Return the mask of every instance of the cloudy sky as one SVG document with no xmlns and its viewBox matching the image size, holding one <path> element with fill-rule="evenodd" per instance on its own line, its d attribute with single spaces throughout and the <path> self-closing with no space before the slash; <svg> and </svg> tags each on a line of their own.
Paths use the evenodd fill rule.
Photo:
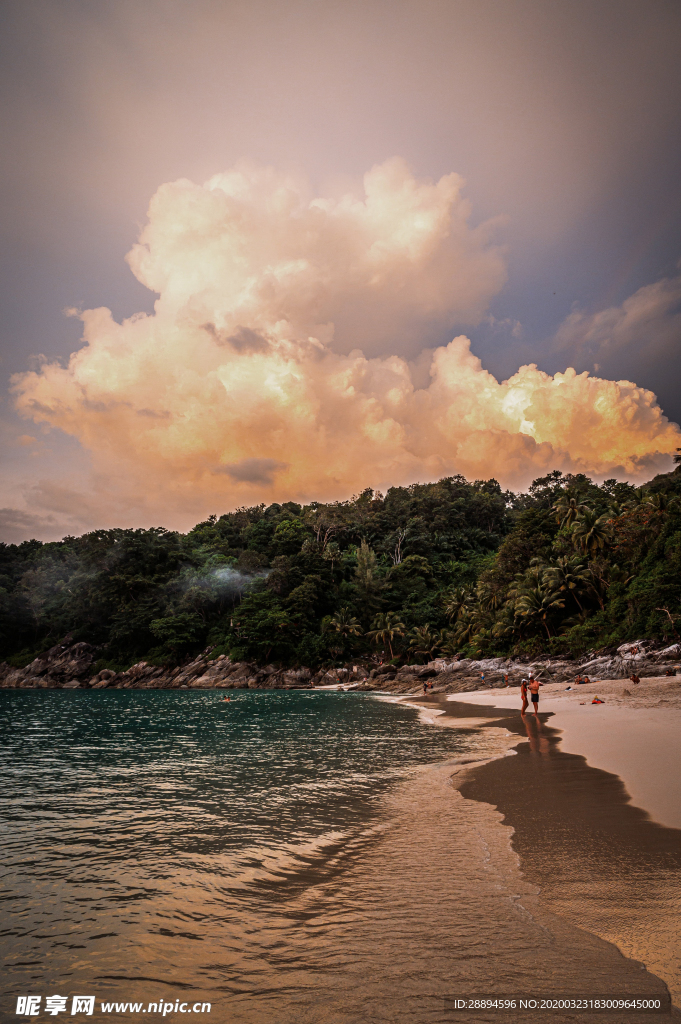
<svg viewBox="0 0 681 1024">
<path fill-rule="evenodd" d="M 262 501 L 329 499 L 459 472 L 520 488 L 553 467 L 642 482 L 671 465 L 670 452 L 681 445 L 679 375 L 681 328 L 681 67 L 681 8 L 676 1 L 422 0 L 415 2 L 168 0 L 5 0 L 0 9 L 2 303 L 0 539 L 53 538 L 98 527 L 162 525 L 185 529 L 208 514 Z"/>
</svg>

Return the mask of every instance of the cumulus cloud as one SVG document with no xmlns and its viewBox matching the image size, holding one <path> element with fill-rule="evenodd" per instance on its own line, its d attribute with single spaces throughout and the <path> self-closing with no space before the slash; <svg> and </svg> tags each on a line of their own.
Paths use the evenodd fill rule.
<svg viewBox="0 0 681 1024">
<path fill-rule="evenodd" d="M 85 344 L 64 367 L 50 362 L 15 378 L 16 405 L 24 416 L 75 436 L 90 451 L 99 481 L 108 477 L 118 499 L 157 508 L 172 526 L 173 510 L 233 507 L 249 501 L 344 497 L 366 486 L 383 487 L 460 472 L 472 477 L 495 476 L 506 485 L 521 486 L 551 468 L 641 479 L 671 464 L 667 454 L 681 443 L 679 429 L 664 417 L 653 394 L 627 381 L 607 381 L 568 369 L 551 377 L 530 364 L 502 383 L 485 371 L 463 335 L 432 351 L 426 386 L 417 386 L 405 356 L 414 332 L 447 322 L 479 321 L 505 277 L 502 255 L 491 242 L 489 226 L 471 229 L 458 175 L 447 175 L 435 184 L 416 181 L 402 161 L 392 160 L 365 175 L 365 196 L 310 200 L 299 185 L 268 170 L 240 168 L 199 186 L 185 180 L 162 186 L 151 202 L 148 223 L 127 259 L 139 280 L 159 294 L 153 316 L 138 315 L 118 324 L 106 308 L 82 311 Z"/>
</svg>

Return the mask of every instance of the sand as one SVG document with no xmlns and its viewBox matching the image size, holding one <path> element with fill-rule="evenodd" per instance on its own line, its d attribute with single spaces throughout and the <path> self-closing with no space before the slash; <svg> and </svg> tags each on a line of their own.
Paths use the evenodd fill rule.
<svg viewBox="0 0 681 1024">
<path fill-rule="evenodd" d="M 607 680 L 566 691 L 565 684 L 547 684 L 541 688 L 539 720 L 531 712 L 521 717 L 518 687 L 408 699 L 436 724 L 500 730 L 511 755 L 468 768 L 451 780 L 465 798 L 491 804 L 513 830 L 512 844 L 526 878 L 541 888 L 540 906 L 617 946 L 624 955 L 643 964 L 670 987 L 676 1006 L 681 1006 L 681 948 L 678 940 L 681 917 L 681 800 L 678 743 L 681 727 L 681 689 L 674 679 L 663 677 L 636 685 L 622 680 Z M 605 704 L 592 705 L 594 695 L 604 698 Z"/>
<path fill-rule="evenodd" d="M 637 685 L 625 680 L 606 680 L 578 686 L 567 692 L 564 684 L 546 684 L 540 688 L 540 711 L 552 715 L 546 721 L 552 728 L 560 730 L 561 751 L 583 755 L 590 766 L 618 775 L 622 780 L 633 804 L 644 810 L 656 821 L 668 827 L 681 828 L 681 677 L 644 679 Z M 518 688 L 506 690 L 485 690 L 448 696 L 450 701 L 508 709 L 519 709 L 521 703 Z M 594 706 L 591 702 L 596 694 L 604 700 L 604 704 Z M 630 695 L 623 695 L 623 689 L 630 690 Z"/>
</svg>

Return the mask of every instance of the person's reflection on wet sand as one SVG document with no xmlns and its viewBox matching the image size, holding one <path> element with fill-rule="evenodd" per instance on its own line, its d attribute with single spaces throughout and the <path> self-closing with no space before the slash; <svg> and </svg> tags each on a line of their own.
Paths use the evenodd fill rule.
<svg viewBox="0 0 681 1024">
<path fill-rule="evenodd" d="M 544 756 L 548 755 L 549 751 L 549 742 L 543 731 L 541 721 L 538 717 L 530 718 L 527 716 L 523 715 L 522 720 L 524 724 L 532 753 Z"/>
</svg>

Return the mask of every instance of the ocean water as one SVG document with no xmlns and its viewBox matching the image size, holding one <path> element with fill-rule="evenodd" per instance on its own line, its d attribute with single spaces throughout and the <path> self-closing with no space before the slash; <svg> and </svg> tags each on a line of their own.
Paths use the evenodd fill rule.
<svg viewBox="0 0 681 1024">
<path fill-rule="evenodd" d="M 419 720 L 416 710 L 353 693 L 236 691 L 228 702 L 216 691 L 7 691 L 0 692 L 0 952 L 2 959 L 2 1010 L 13 1016 L 18 996 L 95 995 L 95 1016 L 142 1021 L 141 1012 L 185 1019 L 180 1008 L 210 1004 L 209 1021 L 288 1024 L 464 1020 L 443 1011 L 446 996 L 534 991 L 541 982 L 573 993 L 586 983 L 592 992 L 653 990 L 656 986 L 613 947 L 541 912 L 534 887 L 525 882 L 499 814 L 487 804 L 463 799 L 450 780 L 463 763 L 504 755 L 509 745 L 504 730 L 439 728 Z M 102 1011 L 101 1003 L 119 1004 L 120 1010 Z"/>
</svg>

